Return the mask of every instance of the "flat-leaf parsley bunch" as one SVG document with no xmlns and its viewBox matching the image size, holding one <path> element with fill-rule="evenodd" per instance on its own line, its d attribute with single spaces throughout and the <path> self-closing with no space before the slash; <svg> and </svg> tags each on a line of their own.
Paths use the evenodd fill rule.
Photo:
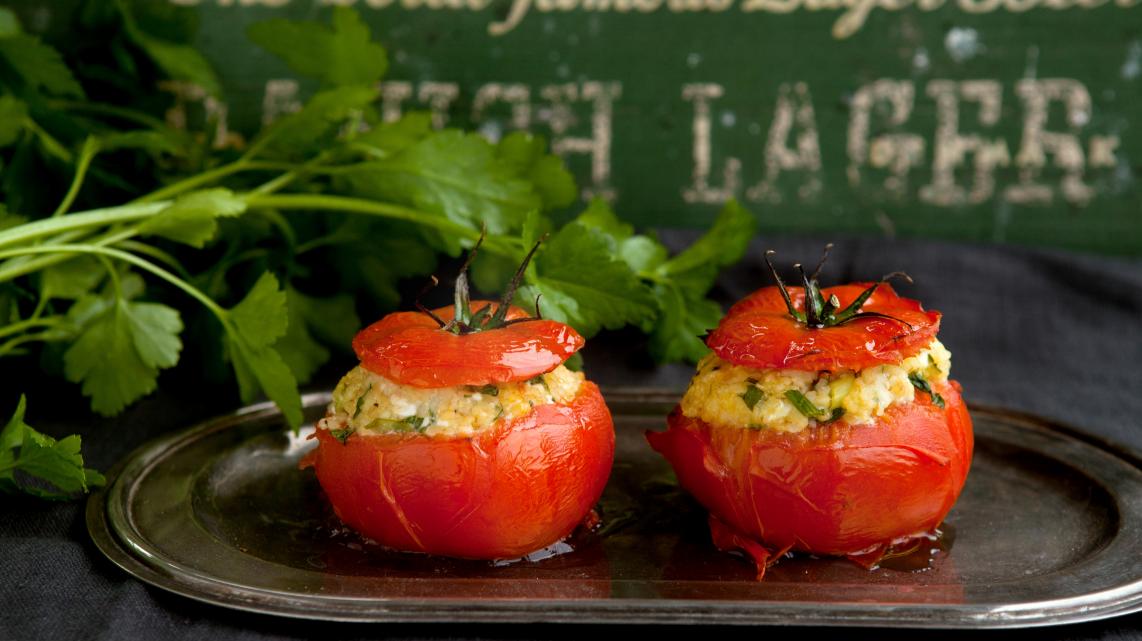
<svg viewBox="0 0 1142 641">
<path fill-rule="evenodd" d="M 353 10 L 334 8 L 330 25 L 273 19 L 253 26 L 248 37 L 319 86 L 307 103 L 246 139 L 204 119 L 201 133 L 171 127 L 161 118 L 170 104 L 153 87 L 174 80 L 214 96 L 221 86 L 206 60 L 189 44 L 193 14 L 171 6 L 124 1 L 83 3 L 59 48 L 24 30 L 16 13 L 0 8 L 0 358 L 36 356 L 81 388 L 96 413 L 114 415 L 155 389 L 160 373 L 178 364 L 189 341 L 205 371 L 231 370 L 245 403 L 267 395 L 294 427 L 303 421 L 298 389 L 359 328 L 355 297 L 397 307 L 399 281 L 432 273 L 439 255 L 458 256 L 486 233 L 473 275 L 476 286 L 491 293 L 541 236 L 548 235 L 525 274 L 520 300 L 540 300 L 544 316 L 566 322 L 586 336 L 632 324 L 649 334 L 650 350 L 659 361 L 696 360 L 706 349 L 698 337 L 717 323 L 722 310 L 705 296 L 720 268 L 739 259 L 754 228 L 753 216 L 729 201 L 706 236 L 674 257 L 652 236 L 638 234 L 598 199 L 561 227 L 550 216 L 574 204 L 578 187 L 564 165 L 537 136 L 515 131 L 496 142 L 456 129 L 434 130 L 427 114 L 414 113 L 383 123 L 377 111 L 378 84 L 388 67 L 385 51 Z M 98 483 L 101 477 L 83 467 L 77 436 L 55 442 L 23 423 L 23 401 L 0 437 L 0 488 L 60 497 Z"/>
</svg>

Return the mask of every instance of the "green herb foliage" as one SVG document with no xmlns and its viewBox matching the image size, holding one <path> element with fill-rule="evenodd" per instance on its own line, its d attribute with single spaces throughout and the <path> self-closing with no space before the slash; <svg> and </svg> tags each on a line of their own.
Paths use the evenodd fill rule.
<svg viewBox="0 0 1142 641">
<path fill-rule="evenodd" d="M 843 408 L 839 407 L 835 408 L 831 411 L 827 409 L 819 408 L 814 404 L 803 394 L 796 390 L 787 390 L 784 395 L 794 406 L 798 411 L 808 418 L 816 420 L 822 423 L 831 423 L 841 418 L 845 412 Z"/>
<path fill-rule="evenodd" d="M 733 201 L 726 204 L 707 235 L 674 257 L 652 236 L 640 235 L 598 199 L 560 227 L 552 215 L 574 205 L 578 190 L 571 175 L 540 137 L 517 131 L 496 142 L 456 129 L 434 130 L 426 113 L 410 113 L 384 124 L 377 113 L 378 82 L 388 70 L 386 53 L 354 11 L 337 6 L 328 22 L 273 20 L 251 26 L 249 36 L 295 72 L 315 80 L 316 92 L 297 110 L 256 131 L 222 134 L 202 110 L 185 109 L 186 129 L 168 127 L 165 114 L 177 104 L 173 95 L 153 88 L 176 80 L 184 97 L 223 97 L 220 83 L 204 57 L 192 47 L 194 12 L 172 4 L 123 1 L 111 3 L 84 2 L 57 42 L 25 29 L 16 13 L 0 8 L 0 356 L 35 359 L 79 385 L 96 413 L 114 415 L 157 388 L 162 373 L 188 360 L 211 376 L 232 376 L 244 403 L 268 396 L 294 427 L 302 421 L 298 390 L 361 326 L 359 311 L 372 318 L 401 304 L 398 287 L 405 278 L 426 279 L 441 255 L 458 257 L 486 233 L 471 274 L 477 288 L 494 295 L 544 234 L 548 234 L 524 272 L 517 301 L 548 318 L 568 322 L 585 336 L 634 324 L 649 335 L 649 349 L 658 361 L 697 360 L 707 351 L 699 337 L 716 325 L 722 310 L 705 296 L 720 268 L 739 259 L 755 226 L 754 217 Z M 78 440 L 28 440 L 4 453 L 78 448 Z M 423 431 L 431 417 L 403 427 Z M 86 481 L 58 487 L 85 490 Z"/>
<path fill-rule="evenodd" d="M 747 384 L 746 391 L 740 395 L 740 397 L 751 412 L 757 404 L 765 399 L 765 393 L 758 387 L 754 384 Z"/>
<path fill-rule="evenodd" d="M 80 437 L 74 435 L 58 440 L 37 432 L 24 422 L 26 400 L 21 396 L 17 409 L 0 433 L 0 492 L 9 493 L 22 492 L 49 499 L 68 499 L 91 488 L 103 485 L 105 480 L 98 472 L 85 468 L 80 451 Z"/>
<path fill-rule="evenodd" d="M 908 377 L 913 386 L 918 390 L 929 394 L 932 402 L 936 406 L 941 409 L 945 409 L 945 402 L 941 395 L 935 392 L 931 387 L 930 383 L 918 372 L 912 372 Z"/>
</svg>

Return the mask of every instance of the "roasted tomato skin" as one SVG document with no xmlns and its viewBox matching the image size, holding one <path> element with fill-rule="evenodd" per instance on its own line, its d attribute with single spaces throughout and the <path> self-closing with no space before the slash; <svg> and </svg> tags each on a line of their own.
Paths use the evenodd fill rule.
<svg viewBox="0 0 1142 641">
<path fill-rule="evenodd" d="M 873 425 L 848 425 L 842 421 L 793 434 L 715 425 L 683 416 L 679 407 L 669 416 L 667 432 L 647 432 L 649 443 L 673 465 L 680 484 L 724 524 L 774 550 L 787 548 L 824 555 L 852 556 L 929 532 L 939 525 L 960 495 L 974 450 L 971 422 L 957 382 L 933 386 L 944 397 L 945 409 L 934 406 L 927 394 L 917 394 L 914 402 L 890 407 Z"/>
<path fill-rule="evenodd" d="M 437 322 L 423 312 L 396 312 L 388 315 L 359 332 L 353 340 L 353 347 L 364 368 L 400 384 L 424 388 L 495 384 L 523 381 L 552 370 L 583 346 L 585 340 L 570 326 L 551 320 L 534 320 L 513 324 L 496 330 L 460 335 L 441 330 Z M 450 306 L 433 310 L 441 320 L 450 321 L 454 315 L 454 308 Z M 524 310 L 512 306 L 506 316 L 509 321 L 528 316 Z M 472 309 L 474 313 L 489 305 L 495 310 L 499 304 L 486 301 L 473 301 Z"/>
<path fill-rule="evenodd" d="M 846 369 L 858 370 L 878 365 L 896 363 L 920 351 L 937 336 L 941 316 L 939 312 L 923 310 L 919 302 L 898 296 L 889 284 L 881 284 L 860 309 L 892 317 L 862 317 L 838 326 L 822 329 L 809 327 L 791 318 L 777 286 L 759 289 L 734 305 L 719 325 L 708 337 L 707 344 L 718 357 L 735 364 L 755 368 L 785 368 L 812 371 Z M 835 295 L 843 309 L 855 300 L 871 283 L 857 283 L 822 289 L 825 299 Z M 796 310 L 804 310 L 805 288 L 788 287 L 791 300 Z"/>
<path fill-rule="evenodd" d="M 320 443 L 313 460 L 317 477 L 341 520 L 357 531 L 392 549 L 463 558 L 500 559 L 520 557 L 566 537 L 587 515 L 601 495 L 613 462 L 614 436 L 612 418 L 596 385 L 585 380 L 576 398 L 568 404 L 540 405 L 527 415 L 500 423 L 470 438 L 445 438 L 403 434 L 351 435 L 343 445 L 325 430 L 317 430 Z"/>
</svg>

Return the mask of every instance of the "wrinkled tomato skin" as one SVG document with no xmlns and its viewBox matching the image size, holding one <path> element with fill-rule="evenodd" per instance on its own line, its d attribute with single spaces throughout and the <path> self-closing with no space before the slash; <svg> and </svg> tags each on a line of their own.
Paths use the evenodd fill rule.
<svg viewBox="0 0 1142 641">
<path fill-rule="evenodd" d="M 313 461 L 318 479 L 339 518 L 353 529 L 391 549 L 470 559 L 515 559 L 563 539 L 581 522 L 601 496 L 613 462 L 614 436 L 612 418 L 596 385 L 585 381 L 575 399 L 567 404 L 541 405 L 525 416 L 501 423 L 470 438 L 443 438 L 403 434 L 351 435 L 343 445 L 324 430 L 316 430 L 320 444 Z"/>
<path fill-rule="evenodd" d="M 915 402 L 891 407 L 872 425 L 850 426 L 840 421 L 794 434 L 711 425 L 699 419 L 685 417 L 677 407 L 668 420 L 668 431 L 647 433 L 648 442 L 673 465 L 680 484 L 723 523 L 775 550 L 786 548 L 824 555 L 853 555 L 929 532 L 940 524 L 962 491 L 972 456 L 973 442 L 971 422 L 957 383 L 933 385 L 945 400 L 945 410 L 932 405 L 927 394 L 917 394 Z"/>
<path fill-rule="evenodd" d="M 925 311 L 916 300 L 899 297 L 889 285 L 883 283 L 861 307 L 861 312 L 872 312 L 893 317 L 859 317 L 841 325 L 824 328 L 811 328 L 791 317 L 777 287 L 762 288 L 735 304 L 707 339 L 707 345 L 720 358 L 737 365 L 761 369 L 773 368 L 812 371 L 847 369 L 857 370 L 884 364 L 895 364 L 919 352 L 935 338 L 939 329 L 941 314 L 935 311 Z M 822 289 L 825 300 L 836 294 L 842 310 L 872 283 L 858 283 Z M 804 289 L 791 287 L 788 292 L 796 310 L 804 311 Z"/>
<path fill-rule="evenodd" d="M 364 368 L 400 384 L 422 388 L 436 388 L 466 385 L 485 385 L 524 381 L 555 369 L 584 345 L 584 339 L 570 326 L 552 320 L 534 320 L 512 324 L 502 328 L 461 335 L 442 330 L 436 321 L 423 312 L 397 312 L 390 314 L 362 330 L 354 337 L 352 345 Z M 451 321 L 455 309 L 450 306 L 433 311 L 442 321 Z M 525 310 L 512 306 L 506 316 L 508 320 L 527 317 Z M 499 305 L 485 301 L 472 301 L 472 312 L 491 304 L 494 311 Z"/>
</svg>

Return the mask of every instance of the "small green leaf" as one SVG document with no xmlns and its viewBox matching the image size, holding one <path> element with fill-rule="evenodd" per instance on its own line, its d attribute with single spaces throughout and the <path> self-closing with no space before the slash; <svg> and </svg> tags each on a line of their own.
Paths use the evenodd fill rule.
<svg viewBox="0 0 1142 641">
<path fill-rule="evenodd" d="M 401 419 L 391 419 L 381 418 L 375 419 L 368 424 L 365 429 L 372 431 L 391 432 L 406 433 L 410 432 L 423 433 L 430 423 L 430 419 L 423 417 L 414 415 Z"/>
<path fill-rule="evenodd" d="M 934 405 L 941 409 L 945 408 L 945 402 L 941 395 L 935 392 L 931 387 L 928 381 L 918 372 L 909 373 L 909 380 L 916 389 L 929 394 Z"/>
<path fill-rule="evenodd" d="M 6 38 L 23 33 L 22 27 L 18 18 L 14 12 L 8 8 L 0 7 L 0 38 Z"/>
<path fill-rule="evenodd" d="M 330 430 L 330 435 L 332 436 L 342 444 L 346 444 L 348 437 L 356 431 L 352 428 L 348 428 L 344 429 L 334 429 Z"/>
<path fill-rule="evenodd" d="M 506 135 L 497 145 L 497 153 L 501 160 L 510 165 L 517 174 L 529 180 L 541 198 L 544 211 L 568 206 L 574 202 L 578 194 L 574 178 L 566 168 L 561 158 L 546 153 L 547 145 L 545 138 L 527 132 L 517 131 Z"/>
<path fill-rule="evenodd" d="M 427 112 L 408 112 L 396 121 L 374 125 L 369 131 L 357 135 L 353 142 L 354 148 L 367 150 L 369 155 L 375 158 L 382 158 L 393 155 L 420 141 L 432 132 L 431 114 Z"/>
<path fill-rule="evenodd" d="M 808 418 L 813 419 L 818 419 L 830 416 L 830 411 L 816 407 L 806 396 L 797 390 L 787 390 L 784 395 L 794 406 L 798 411 Z"/>
<path fill-rule="evenodd" d="M 354 412 L 351 419 L 357 419 L 363 410 L 365 400 L 372 388 L 372 383 L 369 383 L 365 391 L 357 398 Z"/>
<path fill-rule="evenodd" d="M 735 263 L 743 256 L 756 227 L 756 220 L 752 214 L 740 206 L 736 200 L 728 200 L 708 232 L 679 254 L 657 268 L 660 275 L 674 279 L 690 298 L 698 298 L 704 296 L 711 286 L 719 268 Z"/>
<path fill-rule="evenodd" d="M 492 396 L 498 396 L 499 388 L 493 384 L 487 384 L 489 385 L 477 386 L 471 385 L 465 386 L 467 391 L 471 393 L 477 393 Z"/>
<path fill-rule="evenodd" d="M 520 305 L 532 305 L 538 293 L 542 295 L 540 307 L 544 316 L 570 324 L 586 337 L 594 336 L 601 328 L 615 329 L 626 324 L 646 324 L 653 320 L 657 312 L 654 298 L 650 290 L 627 265 L 612 252 L 609 238 L 599 230 L 574 221 L 563 227 L 541 249 L 535 260 L 535 276 L 528 275 L 528 286 L 520 289 Z"/>
<path fill-rule="evenodd" d="M 745 392 L 739 395 L 745 405 L 752 411 L 757 404 L 765 400 L 765 394 L 760 388 L 753 384 L 748 384 Z"/>
<path fill-rule="evenodd" d="M 374 102 L 378 96 L 378 89 L 374 86 L 347 86 L 321 91 L 312 96 L 300 110 L 273 122 L 269 127 L 265 128 L 250 147 L 262 150 L 262 155 L 284 158 L 308 158 L 319 149 L 331 144 L 350 117 L 360 112 Z"/>
<path fill-rule="evenodd" d="M 23 130 L 27 116 L 27 107 L 25 103 L 9 95 L 0 96 L 0 148 L 10 146 L 18 140 Z"/>
<path fill-rule="evenodd" d="M 507 234 L 520 229 L 528 212 L 542 208 L 541 197 L 526 178 L 517 174 L 517 169 L 497 156 L 496 149 L 481 136 L 454 130 L 445 130 L 433 133 L 389 157 L 362 164 L 359 169 L 340 176 L 348 190 L 356 194 L 374 199 L 391 201 L 440 215 L 474 229 L 486 225 L 489 234 Z"/>
<path fill-rule="evenodd" d="M 346 294 L 325 298 L 317 298 L 304 295 L 291 287 L 286 287 L 288 319 L 286 332 L 273 346 L 279 352 L 299 382 L 306 383 L 321 365 L 328 361 L 331 352 L 325 345 L 336 346 L 343 349 L 348 346 L 355 332 L 360 326 L 353 298 Z"/>
<path fill-rule="evenodd" d="M 91 292 L 104 278 L 106 273 L 95 257 L 78 255 L 61 263 L 45 268 L 41 274 L 41 296 L 45 298 L 52 298 L 76 300 Z"/>
<path fill-rule="evenodd" d="M 25 34 L 16 34 L 0 39 L 0 55 L 30 88 L 50 94 L 79 98 L 85 97 L 83 90 L 58 52 L 52 47 L 42 42 L 37 37 Z"/>
<path fill-rule="evenodd" d="M 79 493 L 104 484 L 106 479 L 96 471 L 85 468 L 81 453 L 81 441 L 79 436 L 74 435 L 58 440 L 36 431 L 24 422 L 26 399 L 22 395 L 16 410 L 0 434 L 0 492 L 10 493 L 22 492 L 49 499 L 68 499 Z M 16 477 L 16 471 L 39 482 L 31 483 Z"/>
<path fill-rule="evenodd" d="M 278 280 L 267 271 L 259 279 L 244 299 L 227 313 L 225 346 L 237 376 L 240 392 L 244 402 L 253 402 L 259 390 L 276 403 L 290 426 L 296 429 L 303 421 L 296 379 L 282 356 L 271 347 L 287 330 L 286 294 L 278 288 Z"/>
<path fill-rule="evenodd" d="M 83 325 L 76 340 L 64 354 L 65 375 L 71 382 L 82 383 L 82 392 L 91 398 L 93 411 L 105 415 L 113 415 L 155 389 L 159 370 L 171 367 L 177 363 L 182 344 L 178 336 L 183 326 L 177 311 L 161 304 L 132 302 L 120 297 Z"/>
<path fill-rule="evenodd" d="M 316 79 L 329 86 L 370 85 L 377 83 L 386 73 L 388 66 L 387 54 L 382 46 L 371 41 L 370 31 L 357 12 L 346 7 L 338 6 L 333 11 L 331 28 L 317 22 L 274 19 L 254 24 L 246 31 L 250 40 L 283 60 L 295 73 Z"/>
<path fill-rule="evenodd" d="M 221 217 L 237 217 L 246 211 L 246 202 L 229 190 L 222 188 L 213 188 L 189 193 L 176 199 L 172 204 L 152 217 L 145 220 L 139 227 L 141 235 L 156 235 L 197 248 L 202 248 L 213 239 L 218 229 L 217 219 Z"/>
<path fill-rule="evenodd" d="M 658 285 L 654 288 L 660 308 L 660 315 L 651 331 L 649 349 L 654 359 L 659 363 L 681 361 L 697 362 L 709 352 L 702 337 L 716 326 L 724 314 L 720 305 L 704 298 L 696 300 L 686 300 L 679 288 L 669 285 Z"/>
</svg>

